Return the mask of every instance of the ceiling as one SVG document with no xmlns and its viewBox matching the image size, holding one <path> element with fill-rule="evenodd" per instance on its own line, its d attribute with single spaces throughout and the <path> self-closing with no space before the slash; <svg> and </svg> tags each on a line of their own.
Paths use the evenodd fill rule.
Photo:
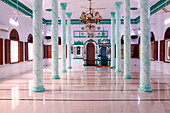
<svg viewBox="0 0 170 113">
<path fill-rule="evenodd" d="M 60 3 L 62 2 L 66 2 L 68 4 L 67 7 L 66 11 L 68 12 L 72 12 L 72 19 L 78 19 L 80 16 L 81 12 L 87 10 L 79 7 L 82 6 L 88 7 L 88 0 L 58 0 L 59 6 L 59 18 L 61 14 L 60 15 L 61 10 Z M 92 7 L 95 8 L 106 8 L 106 10 L 101 10 L 99 11 L 101 15 L 104 19 L 110 19 L 110 12 L 114 12 L 115 11 L 114 2 L 120 2 L 120 1 L 122 2 L 123 0 L 92 0 Z M 47 20 L 51 19 L 50 15 L 48 14 L 50 13 L 44 10 L 51 8 L 51 0 L 43 0 L 43 18 L 45 18 Z M 131 7 L 138 7 L 138 10 L 132 11 L 131 12 L 131 18 L 135 18 L 139 16 L 140 2 L 139 4 L 140 0 L 130 0 L 131 2 Z M 25 5 L 31 9 L 32 9 L 33 4 L 33 0 L 18 0 L 21 2 Z M 160 0 L 150 0 L 150 4 L 151 6 Z M 122 17 L 123 15 L 123 5 L 122 3 L 121 11 Z"/>
</svg>

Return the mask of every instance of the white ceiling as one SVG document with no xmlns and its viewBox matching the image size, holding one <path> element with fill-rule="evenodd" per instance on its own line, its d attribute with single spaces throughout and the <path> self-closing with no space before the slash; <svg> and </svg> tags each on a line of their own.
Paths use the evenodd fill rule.
<svg viewBox="0 0 170 113">
<path fill-rule="evenodd" d="M 68 12 L 72 12 L 72 19 L 78 19 L 82 11 L 83 11 L 87 10 L 79 7 L 82 6 L 88 7 L 88 0 L 58 0 L 59 6 L 59 18 L 60 16 L 61 9 L 60 4 L 62 2 L 66 2 L 67 4 L 67 6 L 66 11 Z M 115 11 L 114 2 L 118 2 L 121 1 L 121 2 L 124 0 L 92 0 L 92 7 L 95 8 L 106 8 L 106 10 L 99 10 L 99 11 L 101 15 L 104 19 L 109 19 L 110 17 L 110 12 L 114 12 Z M 135 18 L 135 17 L 139 16 L 139 12 L 140 0 L 130 0 L 131 2 L 131 7 L 138 7 L 139 9 L 135 11 L 131 11 L 131 18 Z M 51 8 L 51 0 L 43 0 L 43 16 L 45 19 L 49 19 L 49 13 L 46 11 L 44 10 Z M 32 9 L 32 6 L 33 0 L 18 0 L 23 3 L 27 6 Z M 160 0 L 150 0 L 150 4 L 151 6 Z M 122 17 L 123 15 L 123 6 L 122 4 L 121 11 Z"/>
</svg>

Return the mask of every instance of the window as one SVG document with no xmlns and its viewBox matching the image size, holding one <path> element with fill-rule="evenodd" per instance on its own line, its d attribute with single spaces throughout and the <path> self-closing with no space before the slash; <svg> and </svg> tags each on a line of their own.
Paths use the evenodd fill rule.
<svg viewBox="0 0 170 113">
<path fill-rule="evenodd" d="M 77 49 L 77 55 L 80 55 L 80 46 L 78 46 Z"/>
<path fill-rule="evenodd" d="M 151 48 L 150 52 L 151 56 L 151 60 L 154 60 L 154 42 L 151 42 L 151 46 L 150 50 Z"/>
<path fill-rule="evenodd" d="M 166 61 L 170 62 L 170 40 L 166 40 L 165 43 L 165 61 Z"/>
<path fill-rule="evenodd" d="M 28 43 L 28 60 L 33 60 L 33 43 Z"/>
<path fill-rule="evenodd" d="M 18 62 L 18 41 L 15 41 L 11 40 L 10 44 L 11 46 L 11 50 L 10 48 L 11 52 L 11 63 L 15 63 Z"/>
</svg>

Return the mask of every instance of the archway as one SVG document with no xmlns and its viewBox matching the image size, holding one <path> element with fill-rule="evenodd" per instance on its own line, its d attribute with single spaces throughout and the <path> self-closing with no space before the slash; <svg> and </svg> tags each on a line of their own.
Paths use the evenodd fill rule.
<svg viewBox="0 0 170 113">
<path fill-rule="evenodd" d="M 92 66 L 96 65 L 95 64 L 95 47 L 93 43 L 88 43 L 87 46 L 87 52 L 86 56 L 87 60 L 87 65 Z"/>
<path fill-rule="evenodd" d="M 101 49 L 101 61 L 102 59 L 101 63 L 102 61 L 102 66 L 107 66 L 107 47 L 103 46 Z"/>
<path fill-rule="evenodd" d="M 19 41 L 19 34 L 16 29 L 12 29 L 10 33 L 10 39 L 14 40 Z"/>
</svg>

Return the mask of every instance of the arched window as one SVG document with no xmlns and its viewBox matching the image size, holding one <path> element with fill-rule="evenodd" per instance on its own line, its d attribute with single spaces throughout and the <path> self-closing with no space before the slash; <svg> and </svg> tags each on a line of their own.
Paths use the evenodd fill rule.
<svg viewBox="0 0 170 113">
<path fill-rule="evenodd" d="M 19 41 L 19 35 L 16 29 L 12 29 L 10 33 L 10 39 L 14 40 Z"/>
<path fill-rule="evenodd" d="M 27 41 L 30 43 L 33 43 L 33 38 L 32 34 L 29 34 L 28 37 Z"/>
<path fill-rule="evenodd" d="M 80 46 L 78 46 L 77 49 L 77 55 L 80 55 Z"/>
<path fill-rule="evenodd" d="M 28 44 L 27 42 L 28 45 L 25 46 L 27 46 L 26 49 L 27 47 L 26 54 L 26 58 L 28 61 L 32 61 L 33 59 L 33 38 L 32 34 L 29 34 L 27 40 L 28 40 Z"/>
<path fill-rule="evenodd" d="M 10 47 L 10 55 L 9 56 L 11 57 L 7 59 L 9 60 L 10 59 L 10 63 L 16 63 L 20 61 L 19 58 L 20 60 L 20 47 L 19 38 L 19 34 L 16 29 L 12 29 L 10 33 L 10 45 L 9 43 Z"/>
</svg>

